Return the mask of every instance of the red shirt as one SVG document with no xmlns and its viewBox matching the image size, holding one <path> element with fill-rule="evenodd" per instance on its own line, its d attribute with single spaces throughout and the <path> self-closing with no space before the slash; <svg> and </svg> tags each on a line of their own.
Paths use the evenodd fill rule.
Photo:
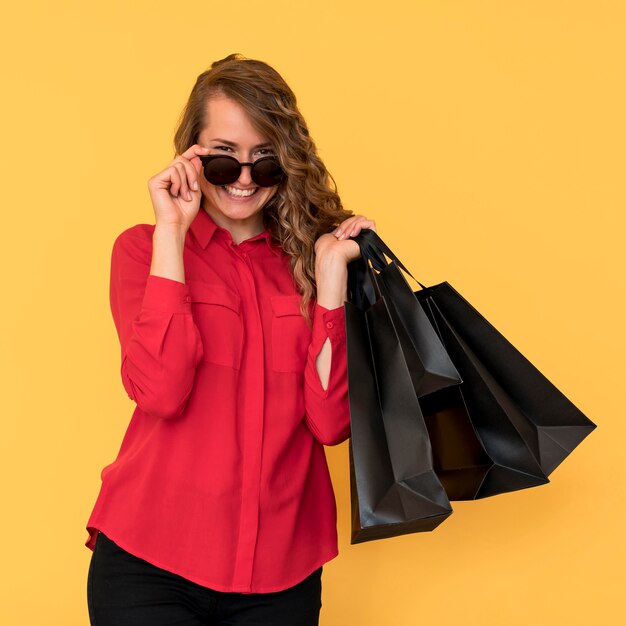
<svg viewBox="0 0 626 626">
<path fill-rule="evenodd" d="M 100 492 L 86 527 L 90 536 L 84 545 L 94 550 L 98 528 L 127 551 L 159 567 L 216 590 L 227 592 L 273 592 L 293 586 L 338 554 L 335 498 L 323 446 L 340 444 L 350 436 L 344 306 L 329 310 L 312 300 L 312 331 L 299 311 L 301 298 L 288 268 L 289 258 L 268 230 L 239 244 L 201 208 L 185 237 L 184 260 L 186 283 L 150 274 L 154 225 L 138 224 L 119 234 L 112 248 L 110 304 L 121 347 L 121 376 L 124 388 L 136 405 L 115 461 L 102 469 Z M 331 370 L 327 390 L 323 389 L 314 361 L 328 336 L 332 345 Z"/>
</svg>

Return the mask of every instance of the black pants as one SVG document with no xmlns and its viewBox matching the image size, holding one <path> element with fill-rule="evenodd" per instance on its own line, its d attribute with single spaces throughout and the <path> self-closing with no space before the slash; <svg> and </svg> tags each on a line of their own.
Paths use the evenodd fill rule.
<svg viewBox="0 0 626 626">
<path fill-rule="evenodd" d="M 153 565 L 127 552 L 100 532 L 90 562 L 87 584 L 88 608 L 92 626 L 202 626 L 233 626 L 237 625 L 274 626 L 318 626 L 321 606 L 321 567 L 295 586 L 276 592 L 247 594 L 232 592 L 222 592 L 203 586 Z"/>
</svg>

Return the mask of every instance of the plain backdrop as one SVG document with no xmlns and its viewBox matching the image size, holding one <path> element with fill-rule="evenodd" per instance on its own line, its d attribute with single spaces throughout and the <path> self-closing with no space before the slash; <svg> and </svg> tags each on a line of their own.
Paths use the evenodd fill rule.
<svg viewBox="0 0 626 626">
<path fill-rule="evenodd" d="M 174 126 L 198 74 L 233 51 L 271 63 L 289 83 L 346 207 L 376 220 L 379 233 L 418 280 L 429 285 L 448 280 L 599 427 L 554 472 L 548 485 L 472 502 L 453 502 L 454 514 L 434 531 L 351 546 L 348 442 L 326 450 L 337 498 L 340 555 L 324 567 L 321 626 L 458 626 L 619 624 L 623 619 L 624 509 L 625 187 L 625 132 L 626 6 L 620 1 L 347 1 L 131 2 L 23 1 L 4 8 L 0 27 L 2 174 L 0 266 L 2 270 L 0 479 L 2 483 L 0 623 L 10 625 L 87 625 L 86 584 L 90 555 L 85 525 L 100 486 L 100 470 L 115 458 L 134 406 L 121 385 L 119 346 L 108 304 L 109 257 L 115 236 L 136 223 L 155 223 L 146 181 L 172 161 Z"/>
</svg>

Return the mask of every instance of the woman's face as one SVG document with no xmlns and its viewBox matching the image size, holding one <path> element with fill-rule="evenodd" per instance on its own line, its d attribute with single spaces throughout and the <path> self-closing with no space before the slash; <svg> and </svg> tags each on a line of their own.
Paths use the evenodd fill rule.
<svg viewBox="0 0 626 626">
<path fill-rule="evenodd" d="M 224 96 L 212 97 L 208 102 L 208 126 L 203 129 L 198 138 L 198 144 L 211 149 L 207 154 L 231 155 L 241 162 L 252 162 L 262 157 L 275 153 L 269 141 L 254 129 L 246 112 L 239 104 Z M 199 183 L 203 197 L 202 204 L 205 210 L 220 212 L 227 220 L 246 220 L 261 212 L 262 208 L 277 191 L 278 186 L 270 187 L 259 187 L 250 177 L 250 167 L 243 167 L 239 179 L 226 187 L 214 185 L 207 181 L 201 169 Z M 227 189 L 232 187 L 242 190 L 255 190 L 250 197 L 234 197 L 228 193 Z"/>
</svg>

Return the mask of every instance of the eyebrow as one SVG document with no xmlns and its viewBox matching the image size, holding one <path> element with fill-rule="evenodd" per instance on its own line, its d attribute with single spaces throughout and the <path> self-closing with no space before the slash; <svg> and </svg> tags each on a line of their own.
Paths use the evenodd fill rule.
<svg viewBox="0 0 626 626">
<path fill-rule="evenodd" d="M 210 140 L 211 141 L 215 141 L 223 143 L 233 147 L 238 147 L 238 144 L 234 142 L 224 139 L 219 138 L 215 138 Z M 270 146 L 273 145 L 269 142 L 265 142 L 265 143 L 258 144 L 255 146 L 253 146 L 253 149 L 258 148 Z"/>
</svg>

